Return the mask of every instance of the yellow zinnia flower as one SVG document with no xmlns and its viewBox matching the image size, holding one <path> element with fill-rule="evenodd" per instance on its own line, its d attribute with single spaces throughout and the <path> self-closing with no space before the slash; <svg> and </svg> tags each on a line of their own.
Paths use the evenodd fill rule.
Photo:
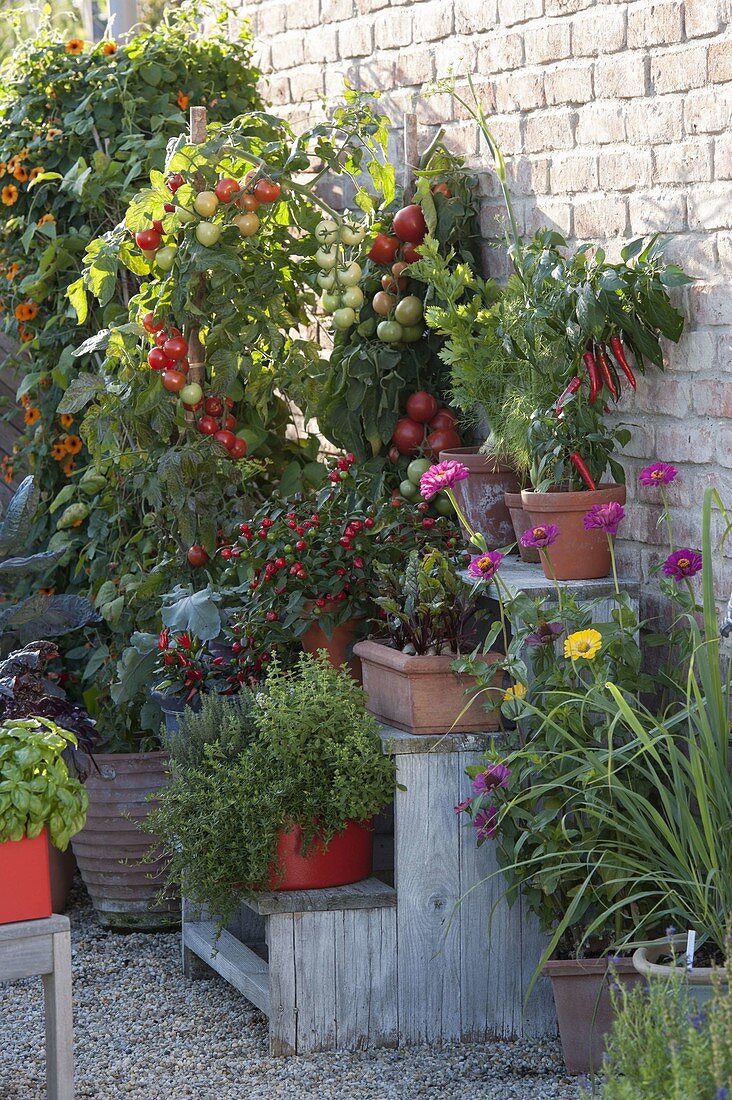
<svg viewBox="0 0 732 1100">
<path fill-rule="evenodd" d="M 504 691 L 503 700 L 506 702 L 517 699 L 519 700 L 525 698 L 527 691 L 526 686 L 520 683 L 512 685 Z"/>
<path fill-rule="evenodd" d="M 78 38 L 71 38 L 66 44 L 65 48 L 67 53 L 73 56 L 76 56 L 83 52 L 84 48 L 84 41 Z"/>
<path fill-rule="evenodd" d="M 564 656 L 573 660 L 584 659 L 589 660 L 593 659 L 602 647 L 602 635 L 595 628 L 579 631 L 568 636 L 564 644 Z"/>
<path fill-rule="evenodd" d="M 17 202 L 18 196 L 18 189 L 13 185 L 5 185 L 0 193 L 0 199 L 5 206 L 12 206 Z"/>
</svg>

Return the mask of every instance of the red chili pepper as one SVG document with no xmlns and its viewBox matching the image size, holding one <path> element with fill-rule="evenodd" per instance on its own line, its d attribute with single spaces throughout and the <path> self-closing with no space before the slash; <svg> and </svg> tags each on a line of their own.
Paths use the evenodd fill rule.
<svg viewBox="0 0 732 1100">
<path fill-rule="evenodd" d="M 589 405 L 594 404 L 599 394 L 601 387 L 599 369 L 594 355 L 590 350 L 583 355 L 583 360 L 587 369 L 590 383 Z"/>
<path fill-rule="evenodd" d="M 604 345 L 598 343 L 596 354 L 603 383 L 616 401 L 619 396 L 619 391 L 613 378 L 609 362 L 605 350 Z"/>
<path fill-rule="evenodd" d="M 585 483 L 588 489 L 595 491 L 597 487 L 593 479 L 585 462 L 579 453 L 577 451 L 570 453 L 570 460 L 575 467 Z"/>
<path fill-rule="evenodd" d="M 583 380 L 578 376 L 574 376 L 558 399 L 555 408 L 555 415 L 560 419 L 563 415 L 563 406 L 566 399 L 571 395 L 577 393 L 581 386 Z"/>
<path fill-rule="evenodd" d="M 627 361 L 621 338 L 617 334 L 609 338 L 610 346 L 617 362 L 635 391 L 637 384 L 634 374 Z"/>
</svg>

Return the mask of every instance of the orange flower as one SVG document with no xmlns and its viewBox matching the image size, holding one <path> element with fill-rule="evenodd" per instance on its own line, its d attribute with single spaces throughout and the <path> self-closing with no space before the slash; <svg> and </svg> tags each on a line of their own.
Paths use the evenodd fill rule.
<svg viewBox="0 0 732 1100">
<path fill-rule="evenodd" d="M 101 50 L 103 55 L 110 56 L 116 53 L 118 48 L 116 43 L 111 40 L 106 40 L 102 45 Z"/>
<path fill-rule="evenodd" d="M 177 97 L 177 104 L 181 110 L 186 110 L 189 104 L 189 97 L 183 93 L 184 92 L 179 91 Z"/>
<path fill-rule="evenodd" d="M 32 182 L 46 171 L 43 166 L 37 166 L 30 171 L 29 180 Z"/>
<path fill-rule="evenodd" d="M 29 175 L 28 170 L 20 163 L 15 169 L 13 173 L 14 178 L 19 182 L 23 183 L 28 181 Z"/>
<path fill-rule="evenodd" d="M 33 338 L 33 332 L 26 328 L 25 324 L 19 323 L 18 328 L 19 336 L 22 343 L 30 342 Z"/>
<path fill-rule="evenodd" d="M 14 472 L 13 467 L 8 465 L 4 468 L 3 473 L 3 480 L 9 485 L 12 481 L 14 476 Z"/>
<path fill-rule="evenodd" d="M 61 467 L 64 474 L 67 478 L 71 476 L 75 467 L 75 459 L 69 455 L 63 462 Z M 82 521 L 73 524 L 73 526 L 79 526 Z"/>
<path fill-rule="evenodd" d="M 50 139 L 54 139 L 62 135 L 63 131 L 56 127 L 50 127 L 47 132 L 47 137 Z"/>
<path fill-rule="evenodd" d="M 64 461 L 67 457 L 67 452 L 65 446 L 60 442 L 56 442 L 51 449 L 51 457 L 58 462 Z"/>
<path fill-rule="evenodd" d="M 13 185 L 5 185 L 0 193 L 0 199 L 5 206 L 12 206 L 17 202 L 18 196 L 18 189 Z"/>
<path fill-rule="evenodd" d="M 39 227 L 44 225 L 49 224 L 55 223 L 56 220 L 53 214 L 49 213 L 45 213 L 38 221 L 37 224 Z"/>
<path fill-rule="evenodd" d="M 31 406 L 25 411 L 24 420 L 25 424 L 30 426 L 37 422 L 41 416 L 41 412 L 39 408 Z"/>
<path fill-rule="evenodd" d="M 67 53 L 73 56 L 76 56 L 82 53 L 84 49 L 84 41 L 78 38 L 71 38 L 66 44 L 65 48 Z"/>
<path fill-rule="evenodd" d="M 67 453 L 72 455 L 77 454 L 81 451 L 83 445 L 82 441 L 78 435 L 73 434 L 65 437 L 63 441 L 63 445 Z"/>
<path fill-rule="evenodd" d="M 0 162 L 0 178 L 4 177 L 6 173 L 7 169 L 7 166 L 5 162 Z"/>
<path fill-rule="evenodd" d="M 7 162 L 7 170 L 11 175 L 15 170 L 21 163 L 21 158 L 17 155 L 13 155 Z"/>
<path fill-rule="evenodd" d="M 12 281 L 15 277 L 20 269 L 19 263 L 13 262 L 6 270 L 5 276 L 8 281 Z"/>
<path fill-rule="evenodd" d="M 15 311 L 15 315 L 16 319 L 22 322 L 32 320 L 37 316 L 38 308 L 36 304 L 32 302 L 24 302 L 16 306 Z"/>
<path fill-rule="evenodd" d="M 39 589 L 39 593 L 48 596 L 54 595 L 56 591 L 55 587 L 43 587 Z"/>
<path fill-rule="evenodd" d="M 59 419 L 60 424 L 63 428 L 68 429 L 73 425 L 74 421 L 74 417 L 70 414 L 60 414 Z"/>
</svg>

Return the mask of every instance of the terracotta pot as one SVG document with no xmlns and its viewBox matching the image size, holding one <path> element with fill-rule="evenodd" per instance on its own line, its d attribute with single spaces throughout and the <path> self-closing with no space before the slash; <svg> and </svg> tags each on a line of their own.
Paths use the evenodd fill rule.
<svg viewBox="0 0 732 1100">
<path fill-rule="evenodd" d="M 629 958 L 611 964 L 605 959 L 573 960 L 551 960 L 545 964 L 544 972 L 551 979 L 564 1059 L 570 1073 L 589 1073 L 600 1069 L 605 1046 L 605 1036 L 612 1026 L 613 1016 L 609 982 L 612 977 L 620 983 L 632 985 L 641 979 Z"/>
<path fill-rule="evenodd" d="M 177 899 L 157 905 L 157 897 L 162 885 L 166 861 L 163 855 L 151 862 L 141 862 L 146 853 L 159 845 L 158 837 L 142 832 L 140 826 L 156 802 L 147 799 L 169 781 L 165 769 L 167 752 L 100 754 L 95 757 L 99 771 L 93 771 L 85 785 L 90 801 L 86 825 L 72 843 L 81 874 L 101 923 L 108 928 L 120 931 L 158 930 L 176 927 L 180 922 L 180 908 Z"/>
<path fill-rule="evenodd" d="M 687 986 L 690 996 L 701 1006 L 711 999 L 714 987 L 714 974 L 726 990 L 728 981 L 724 971 L 717 968 L 694 966 L 690 972 L 684 965 L 687 937 L 684 933 L 655 941 L 637 949 L 632 958 L 633 967 L 645 981 L 656 977 L 668 983 L 673 974 L 680 975 Z M 673 963 L 659 963 L 657 959 L 668 955 L 680 961 L 678 966 Z"/>
<path fill-rule="evenodd" d="M 47 833 L 45 827 L 38 836 L 32 839 L 24 837 L 17 841 L 7 840 L 0 844 L 0 924 L 45 918 L 52 914 L 52 906 Z"/>
<path fill-rule="evenodd" d="M 520 492 L 520 485 L 514 468 L 504 457 L 480 453 L 478 448 L 469 447 L 440 452 L 439 461 L 453 460 L 460 462 L 470 470 L 470 476 L 455 485 L 454 493 L 469 523 L 484 536 L 489 549 L 495 549 L 513 542 L 513 528 L 510 515 L 505 502 L 505 492 Z"/>
<path fill-rule="evenodd" d="M 345 663 L 353 676 L 360 684 L 362 680 L 361 662 L 355 655 L 354 644 L 362 620 L 355 617 L 335 627 L 330 638 L 318 622 L 314 621 L 300 638 L 303 649 L 306 653 L 314 654 L 323 648 L 327 651 L 331 664 L 338 668 Z"/>
<path fill-rule="evenodd" d="M 540 555 L 546 577 L 552 580 L 552 570 L 557 580 L 581 580 L 607 577 L 611 572 L 611 559 L 606 533 L 596 529 L 588 531 L 583 527 L 583 518 L 594 505 L 614 502 L 625 504 L 626 490 L 624 485 L 602 485 L 597 491 L 566 492 L 558 491 L 539 493 L 522 490 L 522 502 L 532 527 L 553 524 L 559 528 L 559 538 L 549 549 L 550 564 L 542 550 Z"/>
<path fill-rule="evenodd" d="M 372 822 L 356 822 L 350 821 L 341 832 L 337 832 L 326 847 L 316 839 L 305 855 L 302 851 L 302 829 L 298 826 L 280 832 L 277 849 L 277 861 L 282 873 L 271 880 L 270 889 L 278 891 L 302 889 L 319 889 L 344 885 L 360 881 L 370 876 L 372 868 L 373 844 Z"/>
<path fill-rule="evenodd" d="M 539 563 L 540 559 L 538 549 L 523 547 L 520 540 L 523 533 L 532 526 L 528 516 L 523 508 L 521 492 L 507 492 L 503 495 L 508 509 L 517 543 L 518 551 L 522 560 L 529 563 Z"/>
<path fill-rule="evenodd" d="M 71 847 L 62 852 L 50 843 L 49 848 L 49 864 L 53 912 L 59 914 L 65 912 L 75 872 L 77 867 L 75 858 Z"/>
<path fill-rule="evenodd" d="M 498 728 L 498 714 L 485 711 L 481 700 L 476 700 L 465 710 L 468 699 L 465 691 L 475 682 L 473 677 L 452 672 L 451 666 L 455 658 L 451 656 L 411 656 L 380 642 L 367 640 L 357 643 L 353 651 L 361 658 L 368 710 L 383 722 L 414 734 L 443 734 L 447 732 L 491 731 Z M 501 659 L 499 654 L 482 657 L 485 662 L 491 664 Z M 501 673 L 494 678 L 495 687 L 501 686 Z"/>
</svg>

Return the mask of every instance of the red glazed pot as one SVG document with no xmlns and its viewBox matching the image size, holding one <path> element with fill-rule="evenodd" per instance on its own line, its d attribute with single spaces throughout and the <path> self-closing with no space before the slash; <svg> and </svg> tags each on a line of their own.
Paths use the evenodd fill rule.
<svg viewBox="0 0 732 1100">
<path fill-rule="evenodd" d="M 624 485 L 601 485 L 598 490 L 573 492 L 553 491 L 541 493 L 522 490 L 522 504 L 532 527 L 554 524 L 560 529 L 557 541 L 548 549 L 549 561 L 544 551 L 539 551 L 546 578 L 552 579 L 552 570 L 557 580 L 584 580 L 607 577 L 611 572 L 611 557 L 606 534 L 600 530 L 585 530 L 582 519 L 593 506 L 613 502 L 625 504 L 626 490 Z"/>
<path fill-rule="evenodd" d="M 277 850 L 277 863 L 282 874 L 273 876 L 269 888 L 278 891 L 305 889 L 318 889 L 344 885 L 360 881 L 369 877 L 372 869 L 373 845 L 372 823 L 350 821 L 341 832 L 334 834 L 326 848 L 317 838 L 304 855 L 302 849 L 302 831 L 299 825 L 289 830 L 282 830 L 279 836 Z"/>
<path fill-rule="evenodd" d="M 440 461 L 456 461 L 466 466 L 471 475 L 457 483 L 453 490 L 457 500 L 467 519 L 474 529 L 483 535 L 490 550 L 505 546 L 513 541 L 514 533 L 510 515 L 505 502 L 505 492 L 520 492 L 520 486 L 514 467 L 502 456 L 481 454 L 478 448 L 468 447 L 439 452 Z"/>
<path fill-rule="evenodd" d="M 527 514 L 524 510 L 520 492 L 505 492 L 504 497 L 511 519 L 517 543 L 518 551 L 522 560 L 529 563 L 539 563 L 540 559 L 538 550 L 531 547 L 524 547 L 521 543 L 521 537 L 526 530 L 530 529 L 532 525 Z"/>
<path fill-rule="evenodd" d="M 45 918 L 52 914 L 51 889 L 47 832 L 45 827 L 37 837 L 32 839 L 25 837 L 17 841 L 8 840 L 0 844 L 0 924 Z"/>
<path fill-rule="evenodd" d="M 327 651 L 331 665 L 337 667 L 346 664 L 355 680 L 362 682 L 361 662 L 353 653 L 353 646 L 359 632 L 361 620 L 355 617 L 335 627 L 330 638 L 326 633 L 318 621 L 314 621 L 300 638 L 303 649 L 306 653 L 314 654 L 323 649 Z"/>
</svg>

